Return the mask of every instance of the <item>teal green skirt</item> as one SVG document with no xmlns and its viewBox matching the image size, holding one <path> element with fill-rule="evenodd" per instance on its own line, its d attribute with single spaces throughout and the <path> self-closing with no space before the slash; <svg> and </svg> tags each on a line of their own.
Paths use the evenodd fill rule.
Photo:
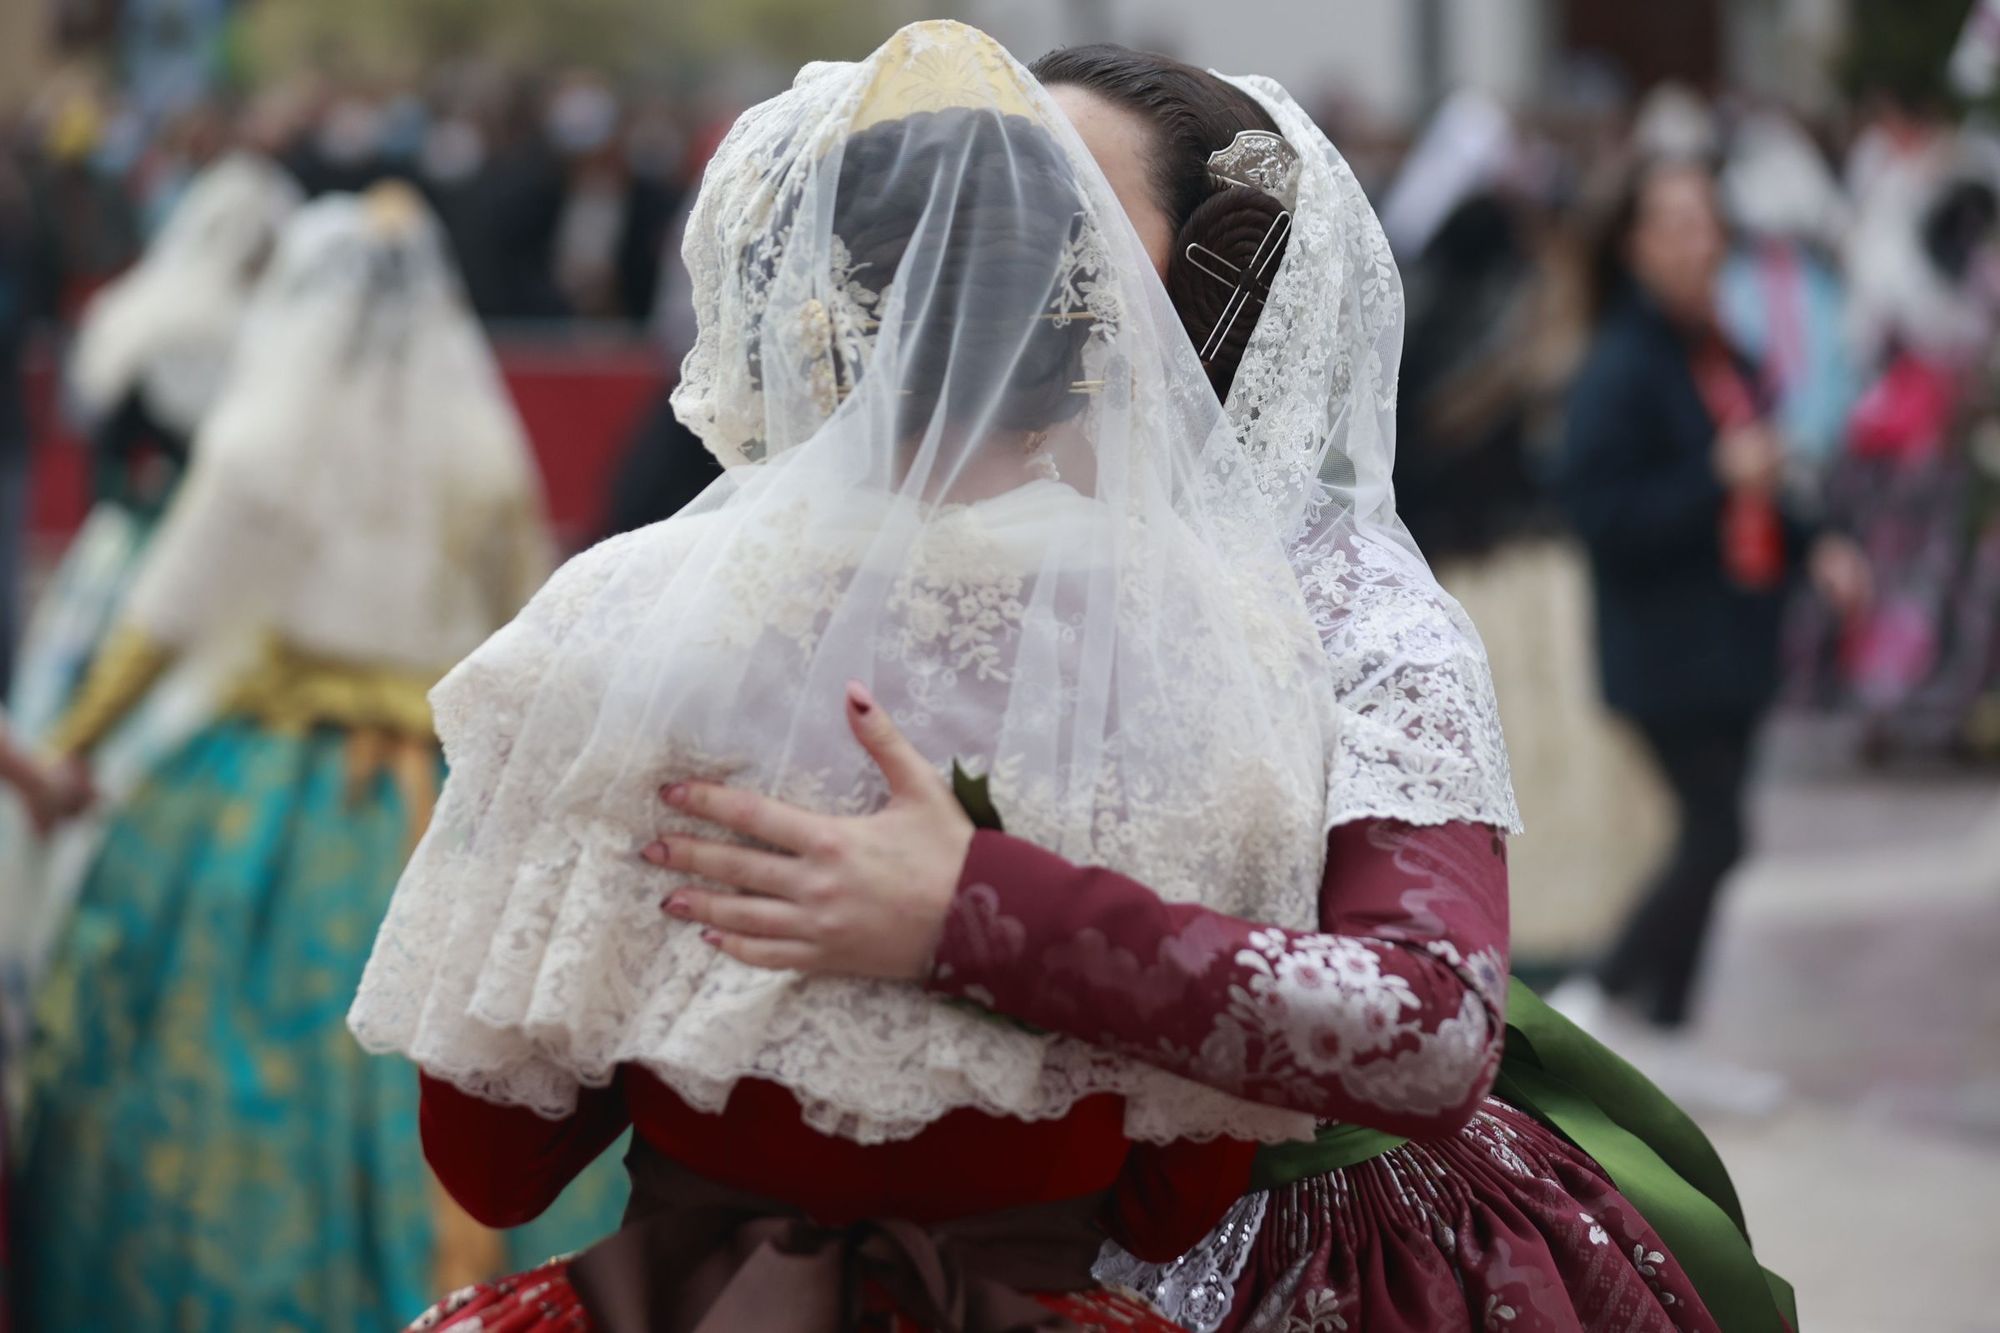
<svg viewBox="0 0 2000 1333">
<path fill-rule="evenodd" d="M 174 754 L 113 820 L 38 997 L 21 1186 L 15 1200 L 29 1330 L 324 1330 L 339 1333 L 399 1327 L 434 1299 L 436 1194 L 420 1151 L 416 1072 L 405 1062 L 363 1054 L 343 1020 L 408 848 L 409 810 L 386 771 L 349 788 L 343 731 L 278 734 L 249 719 L 224 719 Z M 505 1262 L 518 1268 L 587 1244 L 616 1228 L 626 1186 L 613 1152 L 588 1171 L 539 1222 L 509 1235 Z"/>
</svg>

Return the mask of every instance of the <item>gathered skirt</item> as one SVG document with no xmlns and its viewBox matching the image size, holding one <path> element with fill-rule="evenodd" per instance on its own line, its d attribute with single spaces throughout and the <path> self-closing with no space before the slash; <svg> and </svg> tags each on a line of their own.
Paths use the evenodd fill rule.
<svg viewBox="0 0 2000 1333">
<path fill-rule="evenodd" d="M 417 1076 L 405 1062 L 363 1054 L 343 1019 L 412 839 L 415 814 L 388 770 L 358 767 L 348 733 L 330 726 L 289 734 L 237 716 L 212 723 L 172 755 L 111 819 L 38 992 L 17 1218 L 25 1328 L 53 1330 L 363 1330 L 395 1327 L 440 1293 L 440 1211 L 419 1144 Z M 496 1262 L 517 1267 L 584 1244 L 616 1226 L 625 1184 L 610 1159 L 578 1181 L 540 1223 L 493 1248 Z"/>
<path fill-rule="evenodd" d="M 1525 1113 L 1491 1098 L 1469 1126 L 1449 1139 L 1402 1145 L 1371 1161 L 1273 1191 L 1261 1200 L 1263 1216 L 1234 1283 L 1234 1305 L 1219 1327 L 1232 1333 L 1634 1333 L 1714 1333 L 1718 1329 L 1694 1287 L 1653 1230 L 1588 1157 Z"/>
</svg>

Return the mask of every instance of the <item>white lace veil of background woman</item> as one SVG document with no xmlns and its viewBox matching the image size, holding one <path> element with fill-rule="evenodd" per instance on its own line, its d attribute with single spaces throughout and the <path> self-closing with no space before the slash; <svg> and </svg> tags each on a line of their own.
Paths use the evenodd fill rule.
<svg viewBox="0 0 2000 1333">
<path fill-rule="evenodd" d="M 814 1127 L 864 1142 L 909 1136 L 956 1107 L 1048 1119 L 1095 1092 L 1121 1093 L 1135 1138 L 1304 1136 L 1309 1117 L 1247 1103 L 1074 1040 L 1025 1031 L 901 983 L 810 977 L 740 965 L 658 910 L 665 883 L 636 853 L 658 833 L 692 830 L 656 798 L 662 783 L 696 776 L 749 786 L 822 811 L 864 813 L 884 800 L 882 780 L 845 725 L 843 685 L 859 677 L 927 759 L 986 774 L 1007 829 L 1066 856 L 1133 874 L 1169 897 L 1300 929 L 1312 929 L 1323 865 L 1334 720 L 1321 650 L 1282 540 L 1318 501 L 1319 425 L 1246 448 L 1229 423 L 1135 233 L 1089 154 L 1032 76 L 986 36 L 951 22 L 907 27 L 866 62 L 808 66 L 790 91 L 744 115 L 710 164 L 685 242 L 700 324 L 675 407 L 730 470 L 682 516 L 607 542 L 568 564 L 515 622 L 454 671 L 432 696 L 452 773 L 431 828 L 399 886 L 349 1020 L 367 1048 L 400 1053 L 473 1093 L 558 1117 L 623 1064 L 644 1068 L 697 1108 L 719 1112 L 739 1078 L 771 1079 L 793 1091 Z"/>
<path fill-rule="evenodd" d="M 364 196 L 328 195 L 302 208 L 285 229 L 244 320 L 242 342 L 218 399 L 199 432 L 190 469 L 150 546 L 123 610 L 125 621 L 160 643 L 186 648 L 243 626 L 272 631 L 294 649 L 339 660 L 438 673 L 460 658 L 525 601 L 549 566 L 534 463 L 488 348 L 464 301 L 438 226 L 413 191 L 389 185 Z"/>
<path fill-rule="evenodd" d="M 1285 89 L 1270 78 L 1218 75 L 1258 100 L 1300 158 L 1297 196 L 1285 253 L 1228 394 L 1227 413 L 1251 457 L 1287 463 L 1286 486 L 1304 493 L 1287 543 L 1325 653 L 1338 711 L 1328 775 L 1328 827 L 1369 817 L 1429 825 L 1465 820 L 1517 832 L 1519 819 L 1487 656 L 1471 621 L 1439 584 L 1396 513 L 1393 479 L 1397 375 L 1404 334 L 1403 288 L 1387 240 L 1363 190 L 1337 149 Z"/>
<path fill-rule="evenodd" d="M 205 169 L 190 184 L 154 240 L 133 268 L 106 287 L 85 311 L 69 368 L 70 387 L 79 408 L 91 420 L 108 416 L 135 387 L 144 389 L 149 410 L 168 428 L 191 433 L 218 391 L 246 304 L 283 223 L 301 202 L 299 189 L 282 169 L 262 157 L 236 152 Z"/>
</svg>

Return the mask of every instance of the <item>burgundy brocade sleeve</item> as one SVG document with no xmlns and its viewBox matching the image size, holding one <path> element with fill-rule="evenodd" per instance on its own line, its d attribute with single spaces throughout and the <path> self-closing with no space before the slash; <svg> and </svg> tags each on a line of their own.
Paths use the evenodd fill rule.
<svg viewBox="0 0 2000 1333">
<path fill-rule="evenodd" d="M 1414 1137 L 1450 1133 L 1469 1118 L 1491 1086 L 1502 1044 L 1507 931 L 1505 843 L 1483 824 L 1424 827 L 1365 820 L 1332 830 L 1317 933 L 1289 932 L 1196 906 L 1167 903 L 1145 885 L 1108 870 L 1080 867 L 1019 839 L 984 831 L 975 835 L 937 953 L 930 986 L 1022 1021 L 1133 1056 L 1244 1098 Z"/>
</svg>

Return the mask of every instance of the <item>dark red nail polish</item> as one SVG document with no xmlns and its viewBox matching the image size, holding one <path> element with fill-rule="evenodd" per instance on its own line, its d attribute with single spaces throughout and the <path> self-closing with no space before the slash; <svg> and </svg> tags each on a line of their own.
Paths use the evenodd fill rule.
<svg viewBox="0 0 2000 1333">
<path fill-rule="evenodd" d="M 665 911 L 671 916 L 681 919 L 691 919 L 693 915 L 692 907 L 683 897 L 678 894 L 668 896 L 664 903 Z"/>
<path fill-rule="evenodd" d="M 847 691 L 848 700 L 858 714 L 865 716 L 872 712 L 874 705 L 871 695 L 861 682 L 856 680 L 848 682 Z"/>
</svg>

